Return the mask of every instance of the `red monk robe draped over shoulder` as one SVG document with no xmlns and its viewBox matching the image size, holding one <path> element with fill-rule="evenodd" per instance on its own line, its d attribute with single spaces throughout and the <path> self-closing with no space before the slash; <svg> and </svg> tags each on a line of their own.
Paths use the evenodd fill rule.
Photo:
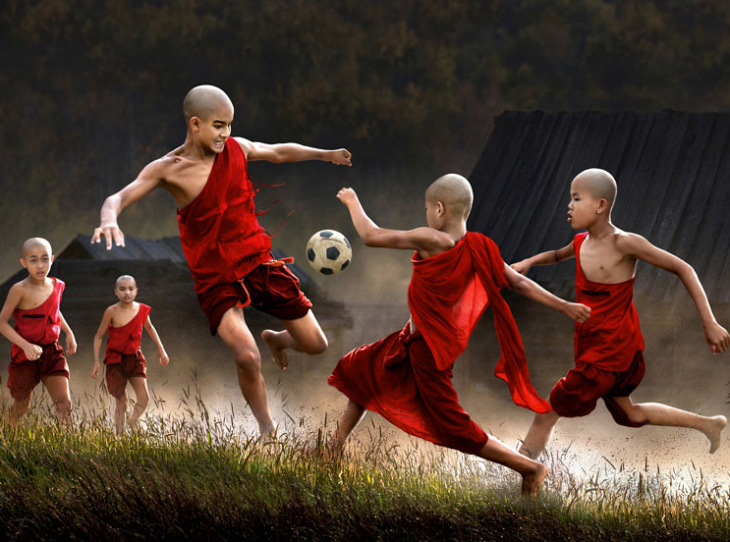
<svg viewBox="0 0 730 542">
<path fill-rule="evenodd" d="M 195 291 L 199 294 L 217 285 L 235 283 L 261 263 L 270 260 L 271 240 L 257 221 L 253 199 L 256 192 L 247 171 L 247 159 L 236 139 L 229 136 L 222 152 L 217 155 L 205 186 L 199 195 L 189 204 L 178 211 L 178 223 L 183 250 L 195 283 Z"/>
<path fill-rule="evenodd" d="M 151 311 L 151 307 L 140 302 L 138 311 L 134 318 L 123 326 L 118 327 L 114 327 L 110 324 L 108 328 L 108 334 L 104 364 L 120 363 L 122 360 L 122 356 L 135 354 L 141 347 L 141 343 L 143 328 L 145 322 Z"/>
<path fill-rule="evenodd" d="M 629 368 L 637 351 L 644 351 L 644 341 L 640 328 L 638 314 L 633 303 L 633 292 L 634 278 L 624 282 L 615 284 L 594 283 L 584 277 L 580 261 L 580 249 L 588 233 L 584 232 L 575 236 L 573 241 L 576 264 L 576 277 L 575 281 L 576 301 L 591 307 L 590 319 L 583 323 L 575 323 L 574 343 L 576 364 L 580 362 L 586 362 L 600 369 L 611 371 L 623 371 Z"/>
<path fill-rule="evenodd" d="M 54 288 L 50 296 L 39 306 L 28 310 L 15 309 L 13 313 L 14 327 L 15 331 L 30 343 L 43 346 L 53 343 L 59 339 L 61 329 L 60 322 L 60 305 L 62 294 L 65 288 L 65 284 L 62 280 L 54 278 Z M 11 361 L 18 363 L 28 361 L 23 349 L 13 344 L 11 350 Z"/>
<path fill-rule="evenodd" d="M 456 359 L 466 348 L 470 335 L 487 306 L 491 302 L 495 327 L 501 352 L 501 357 L 495 369 L 495 375 L 508 383 L 513 401 L 518 405 L 540 413 L 551 411 L 549 404 L 537 394 L 530 382 L 527 364 L 522 340 L 510 309 L 500 292 L 501 288 L 509 286 L 504 270 L 504 264 L 496 244 L 489 238 L 479 233 L 467 232 L 466 236 L 451 250 L 423 260 L 416 253 L 412 259 L 413 271 L 408 298 L 411 317 L 428 344 L 440 369 L 451 367 Z"/>
</svg>

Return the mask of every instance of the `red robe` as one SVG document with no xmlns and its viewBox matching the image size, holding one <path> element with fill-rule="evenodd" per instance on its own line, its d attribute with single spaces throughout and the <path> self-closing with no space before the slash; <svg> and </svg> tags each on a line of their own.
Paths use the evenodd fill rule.
<svg viewBox="0 0 730 542">
<path fill-rule="evenodd" d="M 638 314 L 633 303 L 633 292 L 634 278 L 618 284 L 607 284 L 591 282 L 583 275 L 580 259 L 580 249 L 588 233 L 584 232 L 575 236 L 573 243 L 576 262 L 576 301 L 592 308 L 590 318 L 584 323 L 575 323 L 574 343 L 576 363 L 586 362 L 600 369 L 619 372 L 627 370 L 633 361 L 637 351 L 644 351 L 644 341 L 640 328 Z"/>
<path fill-rule="evenodd" d="M 43 346 L 56 342 L 59 338 L 61 329 L 60 322 L 60 305 L 62 294 L 65 288 L 64 282 L 56 278 L 52 293 L 42 304 L 35 308 L 26 310 L 15 309 L 13 312 L 14 326 L 15 331 L 30 343 Z M 13 343 L 11 353 L 12 362 L 20 363 L 27 361 L 24 351 Z"/>
<path fill-rule="evenodd" d="M 361 406 L 378 413 L 395 425 L 408 433 L 438 444 L 470 453 L 478 453 L 487 441 L 487 435 L 458 404 L 458 397 L 451 383 L 453 363 L 466 347 L 471 332 L 491 299 L 495 324 L 502 354 L 494 374 L 508 382 L 514 402 L 538 412 L 548 412 L 550 407 L 531 386 L 520 336 L 510 311 L 498 290 L 508 284 L 497 245 L 483 235 L 469 232 L 453 249 L 423 260 L 415 254 L 412 260 L 413 270 L 408 299 L 412 318 L 419 331 L 410 334 L 408 323 L 404 328 L 375 343 L 356 348 L 339 361 L 328 382 Z"/>
<path fill-rule="evenodd" d="M 255 189 L 247 172 L 247 160 L 240 146 L 233 137 L 228 137 L 223 151 L 216 157 L 208 179 L 201 193 L 189 204 L 178 211 L 178 222 L 183 250 L 195 283 L 195 290 L 199 295 L 217 285 L 235 283 L 261 263 L 270 260 L 271 240 L 257 221 L 254 203 Z"/>
<path fill-rule="evenodd" d="M 139 310 L 133 319 L 123 326 L 118 327 L 114 327 L 110 324 L 108 328 L 108 334 L 104 364 L 120 363 L 123 356 L 135 354 L 141 347 L 141 341 L 144 324 L 151 311 L 151 307 L 143 303 L 139 303 Z"/>
</svg>

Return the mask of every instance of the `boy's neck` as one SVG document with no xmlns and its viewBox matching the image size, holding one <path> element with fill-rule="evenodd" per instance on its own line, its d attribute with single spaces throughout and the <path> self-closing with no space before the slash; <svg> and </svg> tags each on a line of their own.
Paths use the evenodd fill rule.
<svg viewBox="0 0 730 542">
<path fill-rule="evenodd" d="M 600 239 L 615 232 L 617 228 L 610 222 L 610 218 L 601 220 L 601 218 L 587 228 L 589 236 L 595 239 Z"/>
<path fill-rule="evenodd" d="M 182 153 L 186 158 L 194 160 L 201 160 L 207 162 L 214 160 L 217 153 L 200 145 L 192 133 L 188 131 L 185 140 Z"/>
<path fill-rule="evenodd" d="M 130 310 L 134 309 L 134 307 L 135 301 L 130 302 L 128 303 L 121 301 L 118 302 L 119 307 L 123 310 Z"/>
<path fill-rule="evenodd" d="M 444 224 L 440 231 L 441 231 L 449 235 L 455 239 L 460 239 L 464 237 L 467 231 L 466 226 L 466 222 L 462 220 L 457 221 L 449 222 Z"/>
</svg>

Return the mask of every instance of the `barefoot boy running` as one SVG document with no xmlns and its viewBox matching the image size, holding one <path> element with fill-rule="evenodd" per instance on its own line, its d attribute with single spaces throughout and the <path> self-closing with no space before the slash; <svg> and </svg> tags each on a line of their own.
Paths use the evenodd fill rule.
<svg viewBox="0 0 730 542">
<path fill-rule="evenodd" d="M 678 275 L 698 308 L 708 344 L 714 353 L 723 352 L 730 344 L 729 333 L 716 322 L 701 284 L 692 267 L 677 257 L 654 246 L 641 236 L 620 230 L 611 223 L 611 211 L 616 195 L 616 182 L 609 173 L 600 169 L 589 169 L 579 174 L 571 184 L 571 199 L 568 209 L 568 219 L 573 229 L 588 229 L 586 233 L 577 234 L 572 243 L 558 250 L 541 253 L 513 265 L 514 269 L 525 275 L 532 265 L 549 265 L 572 257 L 576 258 L 576 300 L 592 308 L 590 321 L 575 324 L 575 368 L 556 384 L 550 395 L 551 412 L 538 413 L 519 451 L 536 459 L 545 447 L 559 418 L 584 416 L 593 411 L 599 398 L 603 399 L 614 420 L 620 425 L 638 427 L 648 424 L 692 428 L 704 433 L 710 441 L 710 453 L 714 453 L 720 445 L 720 435 L 727 422 L 724 416 L 705 417 L 658 403 L 634 404 L 629 396 L 642 380 L 645 369 L 643 353 L 644 343 L 633 301 L 633 283 L 638 259 Z"/>
<path fill-rule="evenodd" d="M 229 137 L 234 114 L 233 104 L 224 92 L 216 87 L 206 85 L 193 88 L 186 96 L 183 105 L 188 134 L 183 145 L 147 165 L 134 181 L 105 201 L 101 211 L 101 226 L 94 231 L 92 243 L 105 236 L 107 249 L 111 249 L 112 239 L 117 246 L 124 246 L 124 238 L 116 219 L 123 209 L 157 188 L 163 188 L 173 196 L 178 208 L 178 221 L 183 249 L 194 280 L 200 306 L 208 318 L 211 333 L 219 335 L 231 351 L 237 366 L 239 385 L 259 425 L 260 433 L 267 434 L 274 430 L 260 366 L 260 353 L 244 318 L 242 308 L 251 305 L 279 319 L 285 328 L 282 332 L 265 331 L 262 335 L 278 365 L 285 369 L 287 362 L 286 348 L 315 355 L 327 348 L 327 340 L 311 310 L 311 304 L 299 289 L 298 280 L 283 264 L 272 260 L 270 238 L 258 224 L 253 199 L 256 191 L 247 173 L 248 161 L 290 162 L 320 160 L 349 166 L 351 155 L 346 149 L 322 150 L 291 143 L 267 144 Z"/>
<path fill-rule="evenodd" d="M 106 382 L 108 392 L 116 399 L 115 420 L 117 434 L 123 434 L 128 403 L 126 388 L 129 381 L 135 392 L 135 406 L 128 422 L 131 429 L 136 430 L 139 419 L 146 409 L 149 399 L 146 378 L 146 361 L 141 349 L 142 328 L 145 328 L 157 347 L 159 363 L 164 366 L 168 365 L 169 358 L 149 316 L 152 307 L 135 301 L 138 290 L 135 279 L 128 275 L 122 275 L 117 279 L 114 292 L 120 301 L 106 309 L 93 343 L 94 363 L 91 376 L 97 379 L 100 369 L 99 357 L 102 339 L 107 330 L 109 334 L 104 362 L 106 369 Z"/>
<path fill-rule="evenodd" d="M 514 452 L 497 439 L 486 434 L 461 407 L 451 382 L 453 363 L 466 347 L 470 335 L 487 305 L 491 304 L 502 355 L 494 374 L 508 382 L 515 403 L 540 413 L 550 409 L 530 385 L 522 343 L 512 315 L 500 293 L 501 287 L 510 286 L 522 294 L 582 322 L 591 312 L 586 306 L 563 301 L 521 276 L 504 264 L 496 244 L 483 235 L 466 231 L 466 222 L 473 200 L 472 188 L 464 177 L 451 174 L 438 179 L 426 191 L 426 215 L 428 226 L 408 231 L 381 229 L 366 215 L 353 189 L 343 188 L 337 196 L 348 208 L 357 232 L 367 246 L 415 250 L 412 260 L 413 272 L 408 294 L 408 300 L 411 317 L 403 329 L 375 343 L 357 348 L 341 359 L 329 379 L 329 383 L 349 397 L 349 403 L 329 444 L 332 452 L 338 452 L 367 409 L 378 413 L 409 434 L 499 463 L 519 472 L 523 476 L 522 493 L 529 498 L 536 495 L 547 473 L 546 467 Z"/>
<path fill-rule="evenodd" d="M 69 369 L 63 350 L 58 341 L 62 329 L 66 335 L 66 352 L 69 356 L 75 353 L 77 346 L 75 337 L 60 311 L 60 301 L 65 285 L 62 280 L 47 277 L 54 258 L 50 243 L 42 238 L 30 238 L 23 243 L 21 263 L 28 271 L 28 276 L 11 287 L 0 315 L 0 333 L 13 343 L 10 363 L 8 367 L 8 387 L 14 400 L 9 417 L 10 426 L 15 426 L 20 418 L 29 408 L 32 392 L 36 385 L 42 381 L 54 405 L 57 418 L 61 423 L 68 424 L 71 405 L 69 386 Z M 11 314 L 14 321 L 14 329 L 8 324 Z"/>
</svg>

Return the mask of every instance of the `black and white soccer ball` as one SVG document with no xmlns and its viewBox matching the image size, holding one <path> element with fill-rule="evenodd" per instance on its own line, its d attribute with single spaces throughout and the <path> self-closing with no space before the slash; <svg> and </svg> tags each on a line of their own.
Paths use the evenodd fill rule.
<svg viewBox="0 0 730 542">
<path fill-rule="evenodd" d="M 311 267 L 315 270 L 326 275 L 330 275 L 338 273 L 345 269 L 350 263 L 352 258 L 352 253 L 351 246 L 347 238 L 340 232 L 333 230 L 323 230 L 316 233 L 309 239 L 306 249 L 307 259 Z"/>
</svg>

